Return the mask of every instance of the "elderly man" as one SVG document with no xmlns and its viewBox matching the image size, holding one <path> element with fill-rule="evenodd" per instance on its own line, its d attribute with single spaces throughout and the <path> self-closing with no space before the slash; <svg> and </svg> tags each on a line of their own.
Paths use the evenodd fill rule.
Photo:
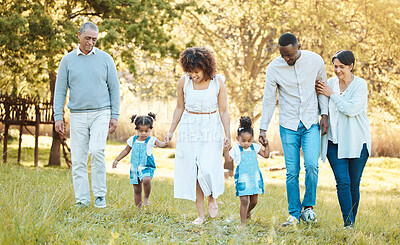
<svg viewBox="0 0 400 245">
<path fill-rule="evenodd" d="M 323 59 L 317 54 L 309 51 L 301 50 L 296 37 L 292 34 L 286 33 L 279 38 L 279 49 L 281 56 L 276 58 L 267 66 L 266 79 L 262 104 L 262 113 L 259 139 L 261 143 L 266 142 L 266 133 L 276 105 L 277 90 L 279 94 L 279 111 L 280 133 L 287 171 L 286 178 L 286 184 L 288 203 L 289 217 L 282 226 L 286 226 L 299 223 L 300 217 L 307 222 L 317 222 L 313 207 L 315 205 L 318 176 L 318 161 L 320 148 L 319 121 L 319 107 L 322 115 L 321 124 L 323 130 L 322 134 L 326 134 L 328 129 L 327 115 L 328 111 L 328 98 L 322 95 L 316 95 L 315 84 L 317 80 L 327 81 L 327 75 Z M 305 181 L 306 190 L 304 196 L 303 202 L 300 201 L 299 181 L 300 163 L 300 147 L 304 154 L 304 163 L 306 172 Z"/>
<path fill-rule="evenodd" d="M 102 208 L 106 207 L 106 166 L 104 153 L 108 132 L 112 133 L 116 130 L 119 113 L 119 83 L 115 64 L 111 56 L 95 47 L 98 36 L 98 29 L 95 24 L 87 22 L 83 24 L 78 34 L 79 44 L 77 48 L 63 57 L 60 63 L 56 83 L 54 101 L 55 130 L 64 136 L 63 108 L 68 88 L 69 89 L 70 131 L 72 170 L 73 183 L 77 207 L 87 207 L 91 201 L 87 165 L 88 155 L 90 155 L 91 163 L 92 191 L 95 198 L 95 207 Z"/>
</svg>

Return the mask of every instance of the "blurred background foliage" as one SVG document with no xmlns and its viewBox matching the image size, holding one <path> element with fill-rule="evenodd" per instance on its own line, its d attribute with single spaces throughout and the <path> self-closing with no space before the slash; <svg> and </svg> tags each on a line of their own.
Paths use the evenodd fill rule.
<svg viewBox="0 0 400 245">
<path fill-rule="evenodd" d="M 110 53 L 116 62 L 120 78 L 122 100 L 129 101 L 130 97 L 162 103 L 175 97 L 177 80 L 183 74 L 178 64 L 179 53 L 186 47 L 200 45 L 211 47 L 217 55 L 219 72 L 225 74 L 232 119 L 242 115 L 249 115 L 255 120 L 260 117 L 262 96 L 266 69 L 269 62 L 279 55 L 276 42 L 282 33 L 291 32 L 297 36 L 303 49 L 314 51 L 322 56 L 325 61 L 329 78 L 334 75 L 330 59 L 337 50 L 348 49 L 354 51 L 356 59 L 355 74 L 369 82 L 369 115 L 373 125 L 399 125 L 400 115 L 400 62 L 400 30 L 400 1 L 382 0 L 250 0 L 82 0 L 0 0 L 0 91 L 14 94 L 32 94 L 46 99 L 51 98 L 51 89 L 54 84 L 58 65 L 61 57 L 78 46 L 77 32 L 83 22 L 90 21 L 98 25 L 100 30 L 99 40 L 96 46 Z M 400 132 L 395 127 L 393 132 Z"/>
</svg>

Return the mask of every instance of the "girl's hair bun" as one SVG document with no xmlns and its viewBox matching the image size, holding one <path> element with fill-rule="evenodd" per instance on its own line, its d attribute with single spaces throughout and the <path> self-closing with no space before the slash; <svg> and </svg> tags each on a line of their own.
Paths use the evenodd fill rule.
<svg viewBox="0 0 400 245">
<path fill-rule="evenodd" d="M 156 114 L 151 112 L 149 112 L 148 115 L 150 117 L 155 121 L 156 119 Z"/>
<path fill-rule="evenodd" d="M 239 120 L 239 127 L 237 132 L 239 136 L 244 133 L 250 133 L 253 137 L 254 135 L 254 131 L 252 127 L 252 122 L 250 117 L 246 116 L 242 116 Z"/>
<path fill-rule="evenodd" d="M 131 123 L 134 123 L 136 118 L 137 118 L 137 115 L 136 114 L 132 116 L 131 116 L 130 120 L 131 118 Z"/>
<path fill-rule="evenodd" d="M 246 116 L 242 116 L 239 120 L 239 127 L 242 128 L 251 128 L 252 126 L 252 122 L 250 117 Z"/>
</svg>

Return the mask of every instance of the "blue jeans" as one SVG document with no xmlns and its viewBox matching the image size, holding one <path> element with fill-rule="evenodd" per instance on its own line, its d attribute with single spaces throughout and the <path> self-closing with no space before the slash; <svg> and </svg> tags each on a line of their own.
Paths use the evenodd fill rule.
<svg viewBox="0 0 400 245">
<path fill-rule="evenodd" d="M 311 206 L 315 206 L 318 177 L 318 161 L 320 149 L 320 137 L 318 124 L 314 124 L 307 130 L 301 121 L 300 121 L 297 131 L 290 130 L 280 126 L 280 133 L 287 171 L 286 176 L 286 187 L 287 193 L 289 214 L 299 219 L 302 211 L 302 207 Z M 302 204 L 300 200 L 299 178 L 300 168 L 300 147 L 302 148 L 304 155 L 304 162 L 306 174 L 305 179 L 305 186 L 306 188 Z"/>
<path fill-rule="evenodd" d="M 344 226 L 346 226 L 354 224 L 358 208 L 360 196 L 359 188 L 362 174 L 365 166 L 369 156 L 369 154 L 365 143 L 364 145 L 359 158 L 350 158 L 338 159 L 338 145 L 328 141 L 327 157 L 329 161 L 335 177 L 336 182 L 337 194 L 343 217 L 344 222 Z"/>
</svg>

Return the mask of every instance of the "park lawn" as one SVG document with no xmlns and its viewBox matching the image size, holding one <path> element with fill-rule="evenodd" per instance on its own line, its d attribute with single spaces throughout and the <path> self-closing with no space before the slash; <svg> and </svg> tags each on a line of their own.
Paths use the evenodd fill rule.
<svg viewBox="0 0 400 245">
<path fill-rule="evenodd" d="M 81 210 L 75 208 L 71 172 L 66 167 L 58 168 L 29 167 L 33 160 L 33 152 L 29 154 L 32 149 L 22 149 L 28 153 L 23 158 L 22 166 L 16 165 L 16 141 L 12 141 L 9 150 L 9 162 L 0 166 L 0 228 L 0 244 L 41 243 L 63 243 L 107 244 L 164 243 L 168 244 L 185 243 L 235 243 L 252 244 L 257 243 L 282 244 L 398 244 L 400 237 L 400 191 L 399 187 L 400 167 L 400 159 L 386 158 L 371 158 L 364 172 L 361 189 L 361 202 L 357 219 L 355 232 L 342 230 L 342 220 L 336 194 L 334 180 L 328 163 L 321 163 L 316 209 L 318 224 L 284 228 L 280 225 L 287 217 L 287 204 L 285 186 L 285 171 L 269 172 L 265 168 L 283 165 L 283 157 L 277 157 L 260 161 L 265 183 L 265 194 L 259 196 L 259 201 L 246 228 L 239 228 L 239 199 L 235 196 L 233 180 L 227 179 L 225 193 L 218 199 L 219 211 L 217 218 L 208 220 L 202 227 L 192 226 L 191 221 L 196 218 L 196 208 L 191 201 L 173 199 L 173 149 L 154 149 L 158 169 L 152 183 L 151 203 L 149 207 L 138 210 L 134 207 L 132 186 L 125 168 L 129 166 L 129 158 L 124 159 L 116 170 L 110 168 L 113 159 L 124 148 L 124 144 L 112 142 L 106 148 L 108 174 L 107 179 L 108 190 L 107 199 L 108 207 L 104 209 L 95 209 L 92 202 L 89 208 Z M 47 137 L 41 137 L 40 165 L 46 164 L 50 145 L 46 143 Z M 304 182 L 304 171 L 301 176 L 301 182 Z"/>
</svg>

